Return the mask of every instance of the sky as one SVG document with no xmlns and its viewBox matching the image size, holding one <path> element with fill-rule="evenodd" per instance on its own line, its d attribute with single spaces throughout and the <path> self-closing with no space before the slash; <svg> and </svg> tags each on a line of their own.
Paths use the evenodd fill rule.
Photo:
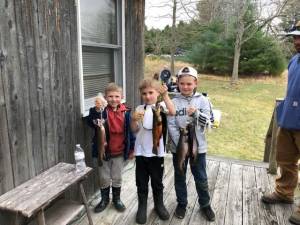
<svg viewBox="0 0 300 225">
<path fill-rule="evenodd" d="M 172 25 L 172 15 L 171 17 L 172 10 L 172 5 L 169 5 L 174 1 L 168 0 L 146 0 L 145 3 L 145 23 L 148 28 L 153 28 L 162 29 L 167 25 Z M 186 21 L 190 20 L 190 17 L 187 16 L 183 9 L 179 9 L 177 13 L 178 17 L 177 22 L 181 20 Z"/>
<path fill-rule="evenodd" d="M 172 11 L 172 0 L 145 0 L 145 22 L 146 26 L 150 29 L 151 28 L 163 29 L 166 25 L 172 25 L 172 19 L 171 15 Z M 263 8 L 262 6 L 263 10 L 262 14 L 266 16 L 270 13 L 272 13 L 272 5 L 269 3 L 273 0 L 262 0 Z M 190 18 L 183 9 L 179 9 L 177 13 L 177 15 L 179 15 L 177 19 L 177 23 L 181 20 L 185 21 L 189 21 L 191 19 Z M 191 2 L 191 0 L 181 0 L 179 1 L 186 2 Z M 191 9 L 195 9 L 195 3 L 194 5 L 190 5 Z M 194 11 L 196 10 L 192 10 L 190 11 Z M 196 2 L 198 1 L 193 1 Z"/>
</svg>

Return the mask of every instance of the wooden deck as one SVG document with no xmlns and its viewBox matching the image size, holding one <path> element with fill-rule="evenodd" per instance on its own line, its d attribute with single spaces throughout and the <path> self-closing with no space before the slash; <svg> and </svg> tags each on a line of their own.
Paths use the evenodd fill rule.
<svg viewBox="0 0 300 225">
<path fill-rule="evenodd" d="M 199 211 L 199 207 L 193 178 L 189 171 L 187 175 L 188 191 L 188 206 L 186 216 L 182 221 L 173 216 L 176 205 L 176 197 L 174 188 L 173 171 L 172 161 L 171 157 L 166 157 L 165 163 L 164 186 L 165 184 L 164 194 L 165 204 L 170 213 L 171 217 L 168 221 L 161 221 L 157 216 L 153 209 L 153 198 L 150 191 L 148 202 L 148 217 L 147 224 L 169 224 L 173 225 L 177 224 L 204 225 L 208 224 L 227 225 L 290 225 L 288 219 L 292 211 L 295 206 L 287 205 L 281 205 L 271 206 L 261 203 L 260 199 L 263 193 L 271 191 L 274 184 L 274 176 L 268 174 L 266 169 L 267 165 L 263 163 L 247 162 L 210 157 L 208 158 L 207 169 L 209 181 L 209 189 L 212 201 L 211 203 L 216 215 L 216 221 L 212 223 L 207 222 L 202 216 Z M 128 209 L 123 213 L 118 213 L 111 204 L 104 212 L 92 215 L 95 225 L 130 225 L 135 224 L 135 217 L 137 209 L 137 198 L 135 182 L 135 173 L 134 162 L 127 166 L 123 176 L 122 199 Z M 85 217 L 75 225 L 87 225 L 87 218 Z M 99 200 L 95 200 L 92 205 L 96 205 Z"/>
</svg>

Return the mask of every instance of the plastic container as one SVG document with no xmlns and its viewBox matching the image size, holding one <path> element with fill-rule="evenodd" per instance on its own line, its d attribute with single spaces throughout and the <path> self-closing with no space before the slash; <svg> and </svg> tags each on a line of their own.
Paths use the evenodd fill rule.
<svg viewBox="0 0 300 225">
<path fill-rule="evenodd" d="M 75 158 L 76 165 L 75 163 L 76 172 L 81 172 L 85 170 L 86 169 L 85 156 L 83 149 L 80 146 L 80 144 L 77 144 L 75 150 L 74 154 Z"/>
</svg>

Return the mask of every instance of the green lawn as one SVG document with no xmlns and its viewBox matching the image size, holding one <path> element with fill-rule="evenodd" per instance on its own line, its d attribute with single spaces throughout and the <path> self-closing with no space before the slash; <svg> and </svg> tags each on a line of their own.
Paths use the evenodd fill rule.
<svg viewBox="0 0 300 225">
<path fill-rule="evenodd" d="M 222 115 L 220 127 L 207 134 L 209 147 L 208 154 L 246 160 L 253 160 L 262 161 L 264 152 L 264 140 L 272 114 L 276 97 L 284 97 L 286 83 L 285 78 L 247 79 L 240 79 L 239 85 L 235 87 L 230 87 L 229 79 L 223 78 L 218 78 L 214 76 L 202 76 L 200 79 L 199 90 L 202 92 L 207 92 L 215 108 L 222 110 Z"/>
</svg>

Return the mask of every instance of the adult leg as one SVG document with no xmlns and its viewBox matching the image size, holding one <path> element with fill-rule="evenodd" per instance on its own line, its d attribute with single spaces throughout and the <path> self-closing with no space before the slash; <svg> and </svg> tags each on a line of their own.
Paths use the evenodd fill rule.
<svg viewBox="0 0 300 225">
<path fill-rule="evenodd" d="M 299 159 L 299 145 L 296 141 L 292 131 L 287 130 L 279 127 L 277 134 L 276 159 L 278 166 L 280 170 L 280 175 L 276 178 L 275 187 L 275 191 L 270 194 L 266 194 L 262 197 L 262 201 L 266 203 L 272 204 L 279 203 L 286 203 L 293 204 L 294 191 L 297 185 L 298 179 L 298 167 L 297 163 Z"/>
</svg>

